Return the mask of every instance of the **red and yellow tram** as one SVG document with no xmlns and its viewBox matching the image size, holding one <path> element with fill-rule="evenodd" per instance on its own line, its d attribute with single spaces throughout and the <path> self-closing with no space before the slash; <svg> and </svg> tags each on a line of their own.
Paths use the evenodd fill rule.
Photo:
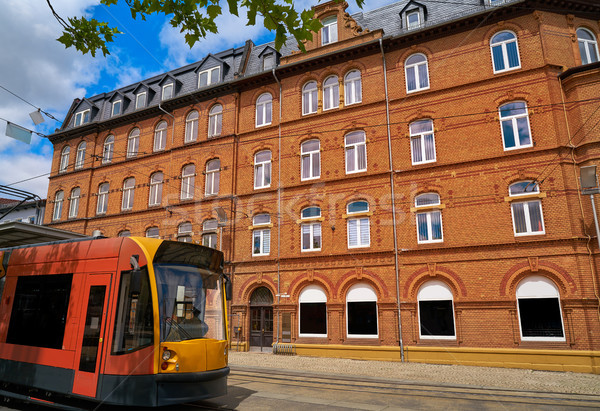
<svg viewBox="0 0 600 411">
<path fill-rule="evenodd" d="M 0 392 L 46 398 L 57 395 L 112 404 L 140 406 L 158 406 L 192 401 L 225 394 L 228 374 L 226 295 L 227 278 L 223 273 L 223 254 L 216 250 L 193 244 L 154 239 L 130 237 L 72 240 L 29 246 L 0 249 Z"/>
</svg>

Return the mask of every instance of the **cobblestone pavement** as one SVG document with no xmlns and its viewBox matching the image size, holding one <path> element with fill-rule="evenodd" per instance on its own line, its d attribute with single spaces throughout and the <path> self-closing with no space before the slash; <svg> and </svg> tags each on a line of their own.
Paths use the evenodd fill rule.
<svg viewBox="0 0 600 411">
<path fill-rule="evenodd" d="M 245 367 L 257 367 L 282 370 L 290 370 L 316 373 L 360 376 L 390 379 L 408 382 L 418 382 L 434 384 L 460 385 L 478 387 L 490 387 L 528 391 L 600 395 L 600 375 L 566 372 L 539 371 L 518 369 L 448 365 L 355 360 L 317 357 L 274 355 L 270 353 L 240 352 L 229 352 L 229 363 L 234 371 L 236 366 Z"/>
</svg>

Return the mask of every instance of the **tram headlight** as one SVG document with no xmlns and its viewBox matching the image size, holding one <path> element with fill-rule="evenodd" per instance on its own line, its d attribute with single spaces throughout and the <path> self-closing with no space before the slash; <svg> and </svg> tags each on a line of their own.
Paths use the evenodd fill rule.
<svg viewBox="0 0 600 411">
<path fill-rule="evenodd" d="M 166 361 L 170 359 L 172 354 L 170 350 L 167 350 L 165 349 L 162 354 L 162 357 L 163 361 Z"/>
</svg>

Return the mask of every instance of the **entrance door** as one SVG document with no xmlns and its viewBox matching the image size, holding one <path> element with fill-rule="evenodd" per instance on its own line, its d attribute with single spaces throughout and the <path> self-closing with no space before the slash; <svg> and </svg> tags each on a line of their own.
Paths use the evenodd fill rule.
<svg viewBox="0 0 600 411">
<path fill-rule="evenodd" d="M 106 314 L 110 291 L 111 274 L 97 274 L 88 276 L 86 282 L 83 303 L 81 309 L 80 319 L 85 321 L 78 333 L 76 357 L 77 358 L 72 393 L 91 397 L 96 397 L 98 376 L 100 367 L 107 315 Z"/>
<path fill-rule="evenodd" d="M 262 352 L 262 347 L 271 347 L 273 340 L 273 297 L 270 291 L 265 287 L 258 287 L 252 294 L 250 300 L 250 347 L 260 347 Z"/>
</svg>

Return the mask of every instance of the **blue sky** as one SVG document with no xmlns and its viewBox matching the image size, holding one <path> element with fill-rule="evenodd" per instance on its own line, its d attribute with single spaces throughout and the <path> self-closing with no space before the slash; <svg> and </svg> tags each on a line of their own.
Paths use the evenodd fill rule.
<svg viewBox="0 0 600 411">
<path fill-rule="evenodd" d="M 272 41 L 273 35 L 262 27 L 262 19 L 253 27 L 246 26 L 246 19 L 224 14 L 218 20 L 219 34 L 211 35 L 198 43 L 190 50 L 178 28 L 172 28 L 165 16 L 151 16 L 144 21 L 132 19 L 128 8 L 121 3 L 116 6 L 106 7 L 98 4 L 98 0 L 51 0 L 55 10 L 63 17 L 87 15 L 117 26 L 123 32 L 110 47 L 111 55 L 107 57 L 83 55 L 73 49 L 66 49 L 54 39 L 61 35 L 61 27 L 52 15 L 45 0 L 0 0 L 0 43 L 3 57 L 0 61 L 0 85 L 37 107 L 41 108 L 62 121 L 73 99 L 107 92 L 201 59 L 207 54 L 243 45 L 247 39 L 252 39 L 256 45 Z M 44 134 L 49 134 L 61 124 L 48 118 L 43 124 L 35 126 L 28 115 L 35 108 L 0 88 L 0 180 L 0 184 L 32 192 L 46 199 L 52 155 L 52 146 L 47 139 L 34 135 L 30 146 L 4 135 L 6 123 L 3 119 Z M 372 9 L 393 1 L 389 0 L 371 0 L 364 9 Z M 317 3 L 313 0 L 295 1 L 296 7 L 307 8 Z M 358 10 L 354 3 L 350 2 L 349 13 Z"/>
</svg>

